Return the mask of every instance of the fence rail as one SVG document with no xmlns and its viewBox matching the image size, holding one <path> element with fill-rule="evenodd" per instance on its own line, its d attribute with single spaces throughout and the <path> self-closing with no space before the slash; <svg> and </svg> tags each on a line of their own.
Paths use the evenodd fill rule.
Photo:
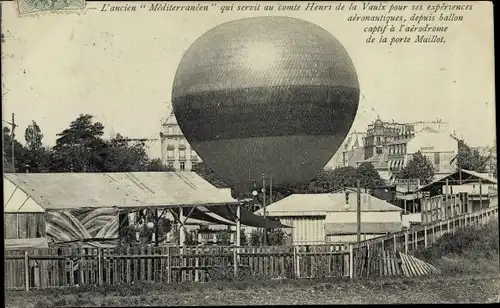
<svg viewBox="0 0 500 308">
<path fill-rule="evenodd" d="M 22 251 L 5 251 L 5 289 L 16 289 L 47 288 L 83 285 L 112 285 L 142 282 L 162 282 L 171 283 L 189 281 L 205 282 L 215 279 L 217 275 L 242 277 L 249 276 L 265 279 L 339 277 L 376 277 L 399 273 L 395 266 L 397 252 L 410 253 L 433 244 L 443 234 L 456 231 L 460 227 L 486 223 L 498 215 L 498 206 L 469 214 L 464 214 L 445 220 L 353 244 L 300 245 L 279 247 L 189 246 L 118 248 L 53 248 Z"/>
</svg>

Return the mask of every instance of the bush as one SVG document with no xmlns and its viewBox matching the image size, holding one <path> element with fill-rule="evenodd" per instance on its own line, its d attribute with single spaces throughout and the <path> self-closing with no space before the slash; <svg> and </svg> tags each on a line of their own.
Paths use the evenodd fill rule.
<svg viewBox="0 0 500 308">
<path fill-rule="evenodd" d="M 493 221 L 488 224 L 481 226 L 468 226 L 460 229 L 454 234 L 446 234 L 439 238 L 433 246 L 415 253 L 415 256 L 424 260 L 434 265 L 441 270 L 443 274 L 490 274 L 499 272 L 499 232 L 498 221 Z"/>
<path fill-rule="evenodd" d="M 286 233 L 281 229 L 268 229 L 267 232 L 267 245 L 270 246 L 281 246 L 287 244 L 288 239 Z M 264 234 L 262 230 L 253 230 L 250 237 L 250 245 L 253 246 L 259 246 L 263 245 L 263 234 Z"/>
<path fill-rule="evenodd" d="M 488 224 L 481 226 L 468 226 L 460 229 L 454 234 L 449 233 L 444 235 L 431 247 L 422 251 L 421 254 L 423 258 L 427 260 L 438 259 L 444 256 L 456 255 L 461 256 L 469 256 L 473 258 L 490 258 L 498 255 L 499 251 L 499 232 L 498 221 L 493 221 Z"/>
<path fill-rule="evenodd" d="M 218 245 L 225 246 L 229 246 L 231 243 L 230 239 L 231 237 L 230 232 L 228 231 L 222 231 L 218 233 L 217 233 L 216 237 L 217 243 Z"/>
</svg>

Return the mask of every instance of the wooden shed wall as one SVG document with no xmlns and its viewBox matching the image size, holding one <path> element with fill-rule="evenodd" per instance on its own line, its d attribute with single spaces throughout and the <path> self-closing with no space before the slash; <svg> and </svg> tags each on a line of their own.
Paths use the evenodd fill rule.
<svg viewBox="0 0 500 308">
<path fill-rule="evenodd" d="M 46 226 L 45 213 L 4 213 L 4 239 L 12 239 L 35 238 L 45 237 L 46 233 Z"/>
</svg>

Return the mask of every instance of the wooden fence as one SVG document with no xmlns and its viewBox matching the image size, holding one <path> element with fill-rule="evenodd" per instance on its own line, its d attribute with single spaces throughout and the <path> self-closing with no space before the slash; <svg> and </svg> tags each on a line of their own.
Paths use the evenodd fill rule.
<svg viewBox="0 0 500 308">
<path fill-rule="evenodd" d="M 363 241 L 358 244 L 342 244 L 308 245 L 273 247 L 249 247 L 221 246 L 116 248 L 111 249 L 89 248 L 53 248 L 22 251 L 5 251 L 5 289 L 15 289 L 46 288 L 82 285 L 113 285 L 143 282 L 161 282 L 172 283 L 188 281 L 206 282 L 217 278 L 252 277 L 264 279 L 339 277 L 375 277 L 398 274 L 394 267 L 398 250 L 407 254 L 419 249 L 432 245 L 440 236 L 464 226 L 486 223 L 498 214 L 498 207 L 486 209 L 475 213 L 465 214 L 417 228 Z"/>
<path fill-rule="evenodd" d="M 408 255 L 432 245 L 443 235 L 447 233 L 454 233 L 460 228 L 467 226 L 482 225 L 487 223 L 493 219 L 498 217 L 498 207 L 492 207 L 476 212 L 463 214 L 443 220 L 436 221 L 431 224 L 417 226 L 411 229 L 364 241 L 352 245 L 352 257 L 354 262 L 352 277 L 365 277 L 380 276 L 383 254 L 390 252 L 403 252 Z"/>
</svg>

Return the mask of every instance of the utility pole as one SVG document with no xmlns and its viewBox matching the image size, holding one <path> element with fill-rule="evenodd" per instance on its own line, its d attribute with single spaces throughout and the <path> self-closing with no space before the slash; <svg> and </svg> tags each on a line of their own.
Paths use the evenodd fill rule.
<svg viewBox="0 0 500 308">
<path fill-rule="evenodd" d="M 15 129 L 17 126 L 15 123 L 15 115 L 16 114 L 12 113 L 12 122 L 10 122 L 3 120 L 2 121 L 10 125 L 11 125 L 11 160 L 12 168 L 14 172 L 16 171 L 15 164 Z"/>
<path fill-rule="evenodd" d="M 272 175 L 270 178 L 270 185 L 269 183 L 270 187 L 270 191 L 269 204 L 273 203 L 273 199 L 272 196 L 273 198 L 272 191 Z"/>
<path fill-rule="evenodd" d="M 16 172 L 15 161 L 15 126 L 16 128 L 15 121 L 15 115 L 16 114 L 12 113 L 12 120 L 11 143 L 11 152 L 12 150 L 11 156 L 12 168 L 14 172 Z"/>
<path fill-rule="evenodd" d="M 266 246 L 267 246 L 267 234 L 266 215 L 266 190 L 265 179 L 265 175 L 264 173 L 262 178 L 263 184 L 263 189 L 262 187 L 263 195 L 263 216 L 265 225 L 264 229 L 263 240 L 263 245 Z"/>
<path fill-rule="evenodd" d="M 357 180 L 357 242 L 360 243 L 361 239 L 361 189 L 360 180 Z"/>
</svg>

